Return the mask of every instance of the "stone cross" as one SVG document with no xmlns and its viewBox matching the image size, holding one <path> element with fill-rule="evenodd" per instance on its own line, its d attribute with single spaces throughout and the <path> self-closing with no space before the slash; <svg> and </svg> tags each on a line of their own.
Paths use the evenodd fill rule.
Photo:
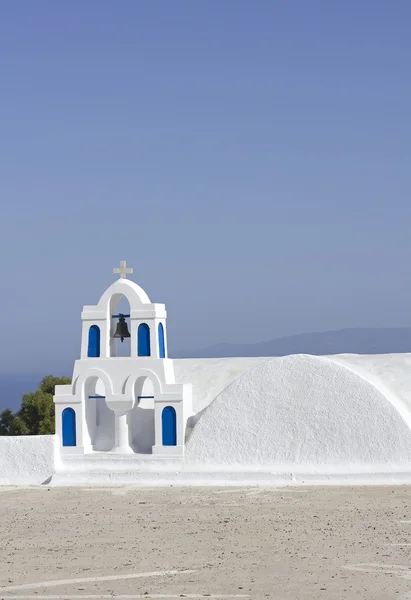
<svg viewBox="0 0 411 600">
<path fill-rule="evenodd" d="M 124 278 L 125 279 L 127 278 L 127 274 L 132 274 L 133 272 L 133 268 L 127 268 L 126 265 L 126 261 L 120 261 L 120 268 L 114 268 L 113 271 L 114 274 L 120 274 L 120 278 Z"/>
</svg>

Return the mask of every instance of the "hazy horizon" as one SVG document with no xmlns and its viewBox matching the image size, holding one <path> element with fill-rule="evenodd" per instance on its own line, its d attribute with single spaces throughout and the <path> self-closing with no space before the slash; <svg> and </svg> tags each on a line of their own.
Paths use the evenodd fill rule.
<svg viewBox="0 0 411 600">
<path fill-rule="evenodd" d="M 378 354 L 411 352 L 411 328 L 371 328 L 369 329 L 345 329 L 337 331 L 315 332 L 270 340 L 266 340 L 253 344 L 223 344 L 195 350 L 177 351 L 170 356 L 174 358 L 215 358 L 241 356 L 245 357 L 268 356 L 283 356 L 291 354 L 312 354 L 316 355 L 351 354 Z M 36 390 L 41 380 L 45 375 L 72 376 L 72 362 L 55 370 L 45 369 L 41 372 L 33 373 L 19 371 L 6 373 L 0 372 L 0 412 L 5 408 L 10 408 L 14 411 L 20 407 L 22 394 Z"/>
<path fill-rule="evenodd" d="M 346 332 L 352 332 L 359 333 L 364 332 L 369 333 L 394 332 L 403 333 L 409 331 L 410 346 L 409 350 L 411 353 L 411 327 L 384 327 L 382 328 L 344 328 L 336 330 L 315 331 L 272 338 L 249 342 L 227 342 L 223 341 L 207 346 L 195 348 L 171 348 L 169 352 L 169 357 L 174 359 L 183 358 L 206 358 L 211 357 L 210 351 L 220 346 L 225 347 L 232 347 L 236 349 L 259 347 L 272 343 L 280 342 L 284 340 L 292 342 L 295 339 L 306 338 L 309 340 L 319 336 L 330 334 L 336 334 L 337 341 L 336 342 L 338 347 L 338 334 Z M 54 371 L 46 366 L 38 370 L 28 371 L 17 370 L 3 371 L 0 370 L 0 376 L 9 377 L 14 380 L 21 375 L 34 381 L 38 379 L 38 383 L 45 375 L 72 376 L 74 361 L 80 358 L 80 347 L 79 345 L 78 353 L 73 359 L 63 364 L 57 365 Z M 334 353 L 344 353 L 344 349 L 337 349 Z M 392 352 L 403 352 L 408 350 L 400 349 Z M 255 355 L 247 352 L 243 356 L 250 356 Z M 289 354 L 299 353 L 296 349 Z M 391 351 L 389 350 L 382 350 L 383 354 Z M 232 356 L 240 356 L 237 352 Z M 216 353 L 215 357 L 221 356 Z M 353 349 L 351 352 L 357 353 Z M 273 357 L 278 356 L 273 353 Z"/>
<path fill-rule="evenodd" d="M 146 2 L 96 0 L 63 2 L 17 0 L 2 5 L 0 28 L 2 111 L 0 121 L 0 195 L 3 213 L 0 225 L 1 330 L 0 372 L 56 373 L 79 357 L 82 306 L 95 303 L 114 279 L 111 271 L 122 259 L 135 269 L 133 279 L 146 290 L 152 302 L 165 302 L 168 313 L 168 336 L 170 352 L 206 348 L 219 343 L 252 343 L 303 333 L 354 328 L 408 327 L 411 323 L 410 231 L 410 128 L 411 82 L 409 76 L 411 3 L 322 1 L 277 3 L 267 1 Z"/>
</svg>

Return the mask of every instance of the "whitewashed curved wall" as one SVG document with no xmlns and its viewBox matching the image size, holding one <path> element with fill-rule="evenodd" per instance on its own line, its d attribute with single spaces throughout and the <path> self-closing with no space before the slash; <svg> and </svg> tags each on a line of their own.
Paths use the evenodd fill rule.
<svg viewBox="0 0 411 600">
<path fill-rule="evenodd" d="M 251 357 L 239 358 L 235 357 L 233 358 L 201 359 L 174 359 L 174 364 L 175 380 L 180 383 L 191 383 L 193 388 L 192 391 L 193 409 L 195 413 L 199 413 L 203 410 L 228 386 L 239 377 L 251 369 L 260 364 L 272 359 L 265 357 Z"/>
<path fill-rule="evenodd" d="M 270 465 L 289 468 L 299 465 L 309 466 L 390 465 L 411 463 L 411 430 L 405 420 L 407 413 L 400 414 L 397 407 L 372 383 L 333 360 L 328 358 L 298 355 L 267 360 L 241 376 L 221 393 L 199 419 L 186 448 L 186 462 L 193 463 L 223 465 Z"/>
</svg>

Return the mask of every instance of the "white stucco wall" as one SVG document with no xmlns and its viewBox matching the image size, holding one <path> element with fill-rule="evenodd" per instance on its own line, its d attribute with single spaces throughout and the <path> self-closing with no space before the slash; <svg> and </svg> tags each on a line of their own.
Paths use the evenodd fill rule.
<svg viewBox="0 0 411 600">
<path fill-rule="evenodd" d="M 156 462 L 154 455 L 147 455 L 148 467 L 144 457 L 130 457 L 122 470 L 127 472 L 128 482 L 153 483 L 200 482 L 198 472 L 204 476 L 203 483 L 215 481 L 219 483 L 240 481 L 237 473 L 254 473 L 249 481 L 272 481 L 277 474 L 280 481 L 293 480 L 318 482 L 318 473 L 345 474 L 344 483 L 368 482 L 367 475 L 381 473 L 380 483 L 396 474 L 405 474 L 408 482 L 411 475 L 411 353 L 373 356 L 341 355 L 322 357 L 300 355 L 278 358 L 175 359 L 175 378 L 178 383 L 192 382 L 193 386 L 194 427 L 188 439 L 184 460 L 180 463 Z M 0 437 L 0 485 L 39 484 L 48 480 L 54 469 L 54 436 Z M 136 413 L 133 428 L 134 436 L 140 439 L 139 451 L 148 452 L 152 425 L 151 400 L 147 400 L 142 421 Z M 106 405 L 100 416 L 100 443 L 105 445 L 113 416 Z M 116 456 L 117 463 L 108 461 L 102 468 L 107 472 L 117 469 L 122 456 Z M 99 468 L 99 454 L 89 455 L 93 470 Z M 83 483 L 94 483 L 90 472 L 82 471 Z"/>
<path fill-rule="evenodd" d="M 51 476 L 54 470 L 54 450 L 55 436 L 51 435 L 45 436 L 28 436 L 0 437 L 0 485 L 20 485 L 41 484 L 47 481 Z"/>
<path fill-rule="evenodd" d="M 174 359 L 174 364 L 175 380 L 181 383 L 191 383 L 193 387 L 193 410 L 197 415 L 205 408 L 229 385 L 239 377 L 251 369 L 260 364 L 272 359 L 265 357 L 249 357 L 241 358 L 235 357 L 233 358 L 201 359 Z"/>
<path fill-rule="evenodd" d="M 345 354 L 330 356 L 329 358 L 335 362 L 341 364 L 354 371 L 375 385 L 393 398 L 395 398 L 411 412 L 411 353 L 402 353 L 399 354 L 361 355 L 349 354 Z"/>
<path fill-rule="evenodd" d="M 370 382 L 331 358 L 298 355 L 271 359 L 257 366 L 241 376 L 218 396 L 200 418 L 186 447 L 186 463 L 225 465 L 270 465 L 280 468 L 291 468 L 302 465 L 309 470 L 311 466 L 348 466 L 409 464 L 411 460 L 411 413 L 406 410 L 401 415 L 398 409 L 402 401 L 394 395 L 388 397 Z"/>
</svg>

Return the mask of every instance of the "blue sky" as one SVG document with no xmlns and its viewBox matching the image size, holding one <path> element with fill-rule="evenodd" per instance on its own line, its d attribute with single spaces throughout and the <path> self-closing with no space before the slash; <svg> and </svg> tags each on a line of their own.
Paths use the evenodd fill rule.
<svg viewBox="0 0 411 600">
<path fill-rule="evenodd" d="M 135 268 L 135 280 L 144 287 L 153 301 L 167 304 L 169 343 L 173 351 L 201 348 L 220 342 L 256 342 L 296 333 L 350 327 L 410 326 L 411 319 L 411 214 L 410 191 L 411 155 L 410 2 L 406 0 L 286 0 L 119 1 L 97 0 L 43 1 L 16 0 L 0 3 L 0 222 L 1 328 L 0 371 L 50 372 L 69 371 L 80 350 L 80 314 L 83 304 L 94 304 L 113 279 L 112 270 L 122 258 Z"/>
</svg>

